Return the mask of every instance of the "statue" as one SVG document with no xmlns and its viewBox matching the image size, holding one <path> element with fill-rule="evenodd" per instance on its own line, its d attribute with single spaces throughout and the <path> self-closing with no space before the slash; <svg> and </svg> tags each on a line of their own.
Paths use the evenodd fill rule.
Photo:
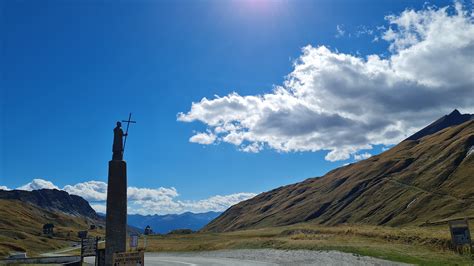
<svg viewBox="0 0 474 266">
<path fill-rule="evenodd" d="M 112 152 L 113 150 L 113 155 L 112 160 L 117 160 L 122 161 L 123 159 L 123 155 L 128 134 L 128 131 L 130 123 L 136 123 L 136 121 L 132 121 L 131 118 L 132 114 L 130 112 L 128 120 L 123 120 L 121 121 L 127 123 L 127 128 L 125 134 L 123 131 L 121 127 L 121 122 L 117 122 L 116 125 L 117 125 L 114 129 L 114 136 L 113 147 Z M 125 136 L 125 140 L 123 140 L 124 135 Z"/>
<path fill-rule="evenodd" d="M 117 122 L 116 126 L 114 129 L 114 134 L 113 147 L 112 152 L 113 150 L 113 155 L 112 160 L 123 160 L 123 153 L 124 149 L 123 144 L 123 136 L 127 136 L 128 134 L 129 133 L 124 133 L 121 127 L 121 122 Z"/>
</svg>

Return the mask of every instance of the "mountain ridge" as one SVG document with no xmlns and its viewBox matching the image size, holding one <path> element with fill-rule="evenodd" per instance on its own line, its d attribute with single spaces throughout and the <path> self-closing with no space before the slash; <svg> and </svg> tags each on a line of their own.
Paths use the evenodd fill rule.
<svg viewBox="0 0 474 266">
<path fill-rule="evenodd" d="M 104 220 L 100 218 L 90 206 L 89 203 L 79 196 L 70 195 L 66 192 L 57 190 L 45 189 L 32 191 L 14 190 L 8 191 L 0 189 L 0 256 L 7 256 L 12 252 L 27 252 L 29 256 L 35 256 L 47 251 L 68 247 L 72 244 L 70 243 L 79 241 L 78 232 L 88 230 L 90 236 L 104 236 Z M 54 224 L 53 234 L 44 234 L 43 227 L 46 224 Z M 93 224 L 95 229 L 89 230 Z"/>
<path fill-rule="evenodd" d="M 432 134 L 426 134 L 426 128 L 421 130 L 423 134 L 413 135 L 417 138 L 403 141 L 389 150 L 365 160 L 332 170 L 322 177 L 310 178 L 298 183 L 280 187 L 258 195 L 253 198 L 234 205 L 206 226 L 203 230 L 219 232 L 271 226 L 287 225 L 302 222 L 313 222 L 321 224 L 333 225 L 345 223 L 358 223 L 395 226 L 411 224 L 419 225 L 431 220 L 436 220 L 459 216 L 474 216 L 474 188 L 468 185 L 474 175 L 474 156 L 466 156 L 474 144 L 474 120 L 470 119 L 464 123 L 448 127 L 443 127 L 447 123 L 443 122 L 440 130 Z M 456 109 L 453 117 L 459 117 Z M 439 119 L 430 125 L 436 124 Z"/>
<path fill-rule="evenodd" d="M 428 135 L 430 135 L 448 127 L 455 126 L 466 122 L 470 120 L 474 119 L 474 114 L 461 114 L 456 108 L 449 114 L 441 117 L 427 126 L 410 136 L 405 140 L 416 140 Z"/>
<path fill-rule="evenodd" d="M 54 189 L 41 189 L 32 191 L 18 190 L 0 190 L 0 199 L 11 200 L 16 200 L 29 203 L 50 211 L 59 211 L 70 215 L 79 216 L 84 216 L 96 220 L 100 218 L 95 211 L 86 200 L 79 196 L 70 194 L 65 191 Z"/>
</svg>

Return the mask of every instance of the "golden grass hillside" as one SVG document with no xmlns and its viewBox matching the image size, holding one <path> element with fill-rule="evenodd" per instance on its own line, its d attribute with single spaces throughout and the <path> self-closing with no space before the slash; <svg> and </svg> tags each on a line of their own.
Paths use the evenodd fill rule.
<svg viewBox="0 0 474 266">
<path fill-rule="evenodd" d="M 27 256 L 36 256 L 41 253 L 70 246 L 74 241 L 78 241 L 77 232 L 83 230 L 87 230 L 90 224 L 98 222 L 87 218 L 65 214 L 43 209 L 31 204 L 16 200 L 8 200 L 0 199 L 0 257 L 8 256 L 10 252 L 27 252 Z M 47 223 L 53 223 L 55 227 L 54 230 L 54 236 L 49 237 L 42 234 L 42 226 Z M 97 229 L 89 233 L 92 235 L 104 235 L 103 229 Z"/>
<path fill-rule="evenodd" d="M 467 156 L 469 150 L 474 144 L 474 119 L 460 125 L 443 129 L 436 133 L 416 140 L 406 140 L 386 152 L 363 161 L 336 169 L 319 178 L 311 178 L 299 183 L 281 187 L 261 194 L 233 206 L 206 226 L 203 231 L 221 232 L 246 229 L 286 225 L 310 221 L 320 224 L 331 225 L 350 223 L 397 226 L 406 225 L 417 225 L 440 220 L 474 215 L 474 154 Z"/>
</svg>

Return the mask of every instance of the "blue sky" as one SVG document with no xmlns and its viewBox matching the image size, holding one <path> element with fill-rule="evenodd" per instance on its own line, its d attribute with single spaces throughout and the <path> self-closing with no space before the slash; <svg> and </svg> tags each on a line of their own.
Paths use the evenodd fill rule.
<svg viewBox="0 0 474 266">
<path fill-rule="evenodd" d="M 383 140 L 369 142 L 373 150 L 354 143 L 349 159 L 333 161 L 325 159 L 331 149 L 321 146 L 309 150 L 296 146 L 289 151 L 276 148 L 259 137 L 262 149 L 257 153 L 240 151 L 245 147 L 218 140 L 209 145 L 191 143 L 188 139 L 200 132 L 214 132 L 217 126 L 196 116 L 192 122 L 178 121 L 178 114 L 191 115 L 191 103 L 200 103 L 203 97 L 212 100 L 236 92 L 239 96 L 271 94 L 275 87 L 281 85 L 295 69 L 293 62 L 302 56 L 302 48 L 308 45 L 315 47 L 323 45 L 331 51 L 363 58 L 374 53 L 383 58 L 398 52 L 388 47 L 398 40 L 380 38 L 388 28 L 387 15 L 399 15 L 406 9 L 423 10 L 427 6 L 421 1 L 185 1 L 84 1 L 2 1 L 0 5 L 2 38 L 1 71 L 0 184 L 14 189 L 38 177 L 50 181 L 59 187 L 93 180 L 107 182 L 107 161 L 111 159 L 112 131 L 116 120 L 126 119 L 130 111 L 138 123 L 131 126 L 125 158 L 128 164 L 128 181 L 130 186 L 142 188 L 176 188 L 181 200 L 196 201 L 214 196 L 245 192 L 261 192 L 323 174 L 332 169 L 354 160 L 354 155 L 366 152 L 376 154 L 392 142 Z M 418 112 L 423 113 L 419 121 L 406 127 L 412 130 L 426 124 L 453 107 L 468 107 L 472 102 L 439 106 L 434 102 Z M 453 1 L 434 1 L 437 6 L 453 5 Z M 396 117 L 402 122 L 407 119 Z"/>
</svg>

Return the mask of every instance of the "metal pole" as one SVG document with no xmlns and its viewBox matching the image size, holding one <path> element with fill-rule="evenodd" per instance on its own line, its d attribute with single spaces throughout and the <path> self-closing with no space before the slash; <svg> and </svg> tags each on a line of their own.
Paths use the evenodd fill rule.
<svg viewBox="0 0 474 266">
<path fill-rule="evenodd" d="M 98 265 L 99 261 L 98 263 L 99 249 L 99 237 L 96 237 L 96 253 L 94 265 L 97 266 L 98 266 Z"/>
<path fill-rule="evenodd" d="M 81 250 L 80 261 L 80 265 L 83 265 L 84 260 L 83 253 L 83 244 L 84 246 L 83 240 L 85 239 L 81 238 Z"/>
</svg>

